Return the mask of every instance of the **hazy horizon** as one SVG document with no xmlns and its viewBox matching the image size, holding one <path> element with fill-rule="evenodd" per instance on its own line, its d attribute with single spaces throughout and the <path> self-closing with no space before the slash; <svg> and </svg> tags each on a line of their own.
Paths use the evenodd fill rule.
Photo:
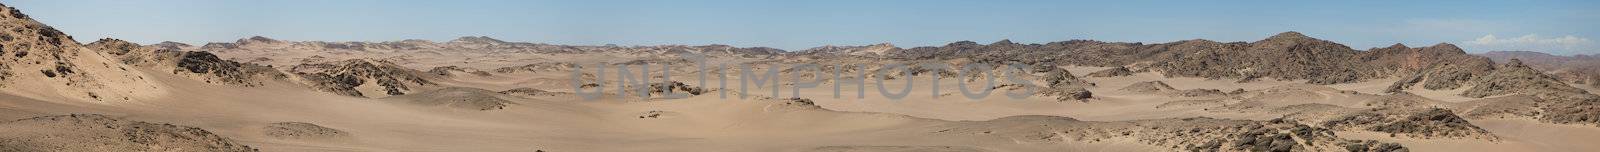
<svg viewBox="0 0 1600 152">
<path fill-rule="evenodd" d="M 1584 7 L 1598 5 L 1593 1 L 1483 2 L 1432 1 L 1402 2 L 1368 1 L 1346 2 L 1294 2 L 1252 1 L 1232 3 L 1196 2 L 1071 2 L 1033 1 L 1002 3 L 946 1 L 882 1 L 860 2 L 838 1 L 773 2 L 717 1 L 630 2 L 620 3 L 530 1 L 333 1 L 171 1 L 149 2 L 108 1 L 20 1 L 7 3 L 86 42 L 101 38 L 117 38 L 145 44 L 167 41 L 201 44 L 208 42 L 225 42 L 256 35 L 284 40 L 307 41 L 389 41 L 411 39 L 446 41 L 462 36 L 487 36 L 507 41 L 576 45 L 690 45 L 723 44 L 744 47 L 772 47 L 792 51 L 827 45 L 864 45 L 888 43 L 903 47 L 938 46 L 958 41 L 991 42 L 1006 39 L 1019 43 L 1042 43 L 1079 39 L 1119 42 L 1161 43 L 1193 39 L 1205 39 L 1224 42 L 1259 40 L 1280 32 L 1297 31 L 1313 37 L 1338 42 L 1359 50 L 1401 43 L 1410 46 L 1428 46 L 1439 43 L 1453 43 L 1473 53 L 1493 51 L 1533 51 L 1564 55 L 1600 53 L 1592 38 L 1600 35 L 1600 12 Z"/>
</svg>

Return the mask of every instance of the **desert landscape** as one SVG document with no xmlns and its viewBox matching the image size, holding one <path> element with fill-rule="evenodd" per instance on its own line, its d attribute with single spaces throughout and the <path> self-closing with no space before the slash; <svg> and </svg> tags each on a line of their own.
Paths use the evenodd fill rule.
<svg viewBox="0 0 1600 152">
<path fill-rule="evenodd" d="M 0 100 L 0 151 L 711 151 L 782 151 L 807 152 L 916 151 L 966 152 L 1053 151 L 1600 151 L 1600 89 L 1600 57 L 1589 55 L 1563 56 L 1532 52 L 1493 52 L 1474 55 L 1451 43 L 1422 46 L 1402 45 L 1357 49 L 1307 33 L 1288 31 L 1245 42 L 1222 42 L 1200 39 L 1153 43 L 1072 40 L 1035 44 L 961 41 L 938 46 L 901 47 L 889 43 L 859 46 L 824 46 L 801 50 L 721 45 L 570 45 L 504 41 L 484 36 L 467 36 L 444 42 L 414 39 L 373 42 L 280 40 L 262 36 L 246 37 L 233 42 L 141 44 L 107 37 L 86 43 L 28 16 L 20 8 L 4 7 L 0 18 Z M 964 90 L 993 90 L 975 99 Z"/>
</svg>

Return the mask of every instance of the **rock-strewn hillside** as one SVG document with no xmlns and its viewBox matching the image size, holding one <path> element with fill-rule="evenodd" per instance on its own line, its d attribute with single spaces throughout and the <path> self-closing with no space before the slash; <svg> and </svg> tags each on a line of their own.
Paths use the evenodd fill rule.
<svg viewBox="0 0 1600 152">
<path fill-rule="evenodd" d="M 182 47 L 182 43 L 166 43 L 157 45 L 143 46 L 134 43 L 116 39 L 106 38 L 86 45 L 91 49 L 102 51 L 115 56 L 120 61 L 125 64 L 155 69 L 161 71 L 170 71 L 174 74 L 186 75 L 198 80 L 210 83 L 247 86 L 259 86 L 265 81 L 283 79 L 288 76 L 270 67 L 248 63 L 240 63 L 235 61 L 220 59 L 215 55 L 208 52 L 177 51 L 172 47 Z"/>
<path fill-rule="evenodd" d="M 0 50 L 0 91 L 8 92 L 36 98 L 94 101 L 130 101 L 145 97 L 157 96 L 166 93 L 164 88 L 145 79 L 145 74 L 135 71 L 130 71 L 129 67 L 109 58 L 104 53 L 87 49 L 71 37 L 63 32 L 34 20 L 17 9 L 0 5 L 0 30 Z"/>
<path fill-rule="evenodd" d="M 282 139 L 303 140 L 326 140 L 344 138 L 349 138 L 353 135 L 349 133 L 341 130 L 326 127 L 311 123 L 301 122 L 278 122 L 269 124 L 263 127 L 261 133 L 269 137 Z"/>
<path fill-rule="evenodd" d="M 1482 57 L 1467 55 L 1459 48 L 1453 45 L 1443 44 L 1420 48 L 1411 48 L 1398 44 L 1390 47 L 1375 49 L 1362 58 L 1369 59 L 1380 65 L 1390 65 L 1380 67 L 1400 71 L 1394 76 L 1401 76 L 1402 80 L 1395 83 L 1388 88 L 1388 92 L 1396 92 L 1414 87 L 1418 84 L 1424 89 L 1435 90 L 1447 90 L 1470 86 L 1469 82 L 1495 69 L 1494 62 Z"/>
<path fill-rule="evenodd" d="M 1525 51 L 1493 51 L 1479 55 L 1484 56 L 1499 62 L 1505 62 L 1514 59 L 1518 59 L 1532 67 L 1539 69 L 1566 82 L 1588 85 L 1592 87 L 1600 88 L 1600 55 L 1584 55 L 1560 56 L 1537 52 Z"/>
<path fill-rule="evenodd" d="M 986 45 L 968 41 L 963 41 L 936 47 L 921 47 L 887 52 L 890 58 L 911 60 L 969 58 L 978 62 L 1004 63 L 1013 61 L 1041 65 L 1073 65 L 1113 67 L 1124 66 L 1140 71 L 1157 71 L 1172 77 L 1232 78 L 1239 79 L 1273 78 L 1287 80 L 1305 80 L 1314 84 L 1331 84 L 1357 82 L 1365 80 L 1404 76 L 1431 66 L 1438 61 L 1467 58 L 1471 56 L 1452 45 L 1444 44 L 1421 48 L 1410 48 L 1400 45 L 1363 51 L 1355 50 L 1341 44 L 1314 38 L 1295 32 L 1284 32 L 1256 42 L 1233 42 L 1227 43 L 1204 40 L 1190 40 L 1157 44 L 1129 43 L 1112 43 L 1088 40 L 1078 40 L 1037 44 L 1020 44 L 1008 41 L 1001 41 Z"/>
<path fill-rule="evenodd" d="M 435 85 L 432 81 L 423 78 L 424 72 L 402 67 L 386 61 L 365 59 L 354 59 L 327 63 L 306 64 L 294 66 L 291 70 L 305 82 L 318 89 L 325 91 L 343 95 L 371 97 L 378 97 L 398 95 L 403 95 L 414 91 L 420 86 Z"/>
<path fill-rule="evenodd" d="M 977 121 L 956 123 L 939 127 L 944 129 L 929 131 L 936 134 L 957 134 L 990 135 L 1006 137 L 1018 142 L 1035 143 L 1070 142 L 1086 142 L 1093 143 L 1117 139 L 1132 139 L 1139 143 L 1171 148 L 1180 151 L 1374 151 L 1404 151 L 1408 149 L 1399 144 L 1365 140 L 1350 140 L 1341 138 L 1330 129 L 1283 120 L 1263 121 L 1235 120 L 1207 118 L 1191 118 L 1109 122 L 1081 121 L 1066 117 L 1044 116 L 1014 116 L 987 121 Z"/>
<path fill-rule="evenodd" d="M 612 45 L 598 46 L 578 46 L 520 42 L 507 42 L 488 37 L 476 36 L 463 37 L 445 42 L 436 42 L 425 40 L 409 40 L 378 42 L 335 42 L 313 41 L 287 41 L 258 36 L 254 36 L 227 43 L 211 43 L 198 47 L 180 47 L 190 51 L 204 51 L 216 53 L 225 58 L 241 58 L 255 60 L 262 57 L 258 63 L 285 67 L 299 64 L 365 58 L 379 58 L 393 61 L 401 65 L 414 68 L 444 66 L 430 64 L 436 62 L 451 62 L 456 66 L 486 69 L 525 64 L 538 61 L 531 58 L 544 58 L 560 60 L 577 59 L 574 55 L 590 55 L 601 56 L 605 59 L 629 59 L 639 57 L 672 56 L 681 53 L 696 53 L 714 57 L 739 58 L 770 58 L 789 53 L 779 49 L 763 47 L 737 47 L 726 45 L 710 45 L 694 46 L 680 45 L 634 46 L 629 47 Z M 449 61 L 438 61 L 433 59 L 462 59 Z M 498 57 L 517 57 L 507 59 Z"/>
<path fill-rule="evenodd" d="M 795 53 L 801 54 L 818 56 L 823 57 L 831 57 L 847 55 L 850 56 L 855 56 L 878 57 L 887 53 L 888 52 L 902 50 L 894 45 L 886 43 L 879 44 L 862 46 L 825 46 L 812 48 L 800 51 Z"/>
<path fill-rule="evenodd" d="M 66 115 L 37 117 L 11 121 L 0 122 L 0 137 L 0 151 L 169 151 L 246 152 L 258 150 L 199 128 L 175 125 L 126 120 L 95 114 L 74 114 Z"/>
<path fill-rule="evenodd" d="M 1425 69 L 1410 77 L 1401 80 L 1390 87 L 1390 92 L 1397 92 L 1402 91 L 1420 82 L 1425 89 L 1436 90 L 1454 89 L 1458 87 L 1468 87 L 1459 95 L 1468 97 L 1479 98 L 1521 94 L 1535 97 L 1543 100 L 1537 100 L 1532 104 L 1544 112 L 1536 112 L 1536 117 L 1544 121 L 1556 123 L 1571 123 L 1600 124 L 1600 101 L 1600 97 L 1584 90 L 1568 85 L 1555 77 L 1528 66 L 1517 60 L 1509 60 L 1503 64 L 1495 65 L 1491 63 L 1478 63 L 1464 62 L 1474 66 L 1454 66 L 1454 68 L 1440 68 L 1452 65 L 1435 64 L 1434 68 Z M 1491 64 L 1488 68 L 1478 67 L 1479 64 Z"/>
</svg>

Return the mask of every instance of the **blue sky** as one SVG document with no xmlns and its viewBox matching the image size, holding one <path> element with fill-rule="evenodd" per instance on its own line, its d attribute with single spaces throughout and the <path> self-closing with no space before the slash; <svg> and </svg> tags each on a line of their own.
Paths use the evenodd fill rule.
<svg viewBox="0 0 1600 152">
<path fill-rule="evenodd" d="M 1426 46 L 1444 42 L 1457 44 L 1472 52 L 1500 50 L 1521 50 L 1568 54 L 1595 54 L 1600 52 L 1600 1 L 1335 1 L 1317 2 L 1295 1 L 1205 1 L 1185 2 L 1163 1 L 841 1 L 819 0 L 791 1 L 526 1 L 463 0 L 443 1 L 382 0 L 268 0 L 167 0 L 153 1 L 105 0 L 70 1 L 66 0 L 5 0 L 6 5 L 16 7 L 35 18 L 75 36 L 81 42 L 110 36 L 141 43 L 172 41 L 199 44 L 206 42 L 228 42 L 255 34 L 284 40 L 381 41 L 408 39 L 449 40 L 461 36 L 483 35 L 509 41 L 583 45 L 728 44 L 738 46 L 765 46 L 794 50 L 825 45 L 858 45 L 889 43 L 904 47 L 941 45 L 963 39 L 984 43 L 1007 39 L 1021 43 L 1041 43 L 1074 39 L 1158 43 L 1192 39 L 1208 39 L 1220 41 L 1255 41 L 1283 31 L 1298 31 L 1311 36 L 1343 43 L 1359 50 L 1399 43 L 1414 46 Z"/>
</svg>

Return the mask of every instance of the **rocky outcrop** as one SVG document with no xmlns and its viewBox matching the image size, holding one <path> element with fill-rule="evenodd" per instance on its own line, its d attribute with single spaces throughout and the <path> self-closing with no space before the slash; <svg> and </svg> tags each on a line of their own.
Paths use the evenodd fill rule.
<svg viewBox="0 0 1600 152">
<path fill-rule="evenodd" d="M 1367 58 L 1381 55 L 1354 50 L 1340 44 L 1309 37 L 1296 32 L 1285 32 L 1259 41 L 1247 43 L 1240 42 L 1224 43 L 1205 40 L 1191 40 L 1159 44 L 1125 43 L 1111 43 L 1081 40 L 1026 45 L 1003 41 L 985 45 L 967 41 L 958 42 L 938 47 L 920 47 L 899 51 L 890 51 L 890 58 L 915 60 L 934 59 L 972 58 L 975 62 L 988 63 L 1022 62 L 1027 64 L 1048 63 L 1068 65 L 1103 66 L 1113 66 L 1134 65 L 1138 69 L 1149 71 L 1158 71 L 1168 76 L 1180 77 L 1229 78 L 1247 79 L 1270 78 L 1289 80 L 1309 80 L 1308 83 L 1319 84 L 1345 83 L 1385 77 L 1397 70 L 1381 68 L 1369 63 Z M 1113 71 L 1107 75 L 1115 75 L 1121 72 Z"/>
<path fill-rule="evenodd" d="M 415 87 L 437 85 L 431 81 L 423 78 L 422 72 L 402 67 L 386 61 L 359 59 L 354 59 L 337 62 L 296 65 L 290 70 L 301 77 L 304 82 L 320 90 L 343 95 L 371 97 L 377 97 L 397 95 L 402 95 L 412 92 Z M 365 86 L 377 89 L 375 90 L 361 90 L 357 88 Z"/>
<path fill-rule="evenodd" d="M 1468 118 L 1537 118 L 1544 111 L 1539 104 L 1546 102 L 1542 99 L 1527 95 L 1512 95 L 1510 96 L 1488 98 L 1465 102 L 1459 105 L 1464 112 L 1461 115 Z"/>
<path fill-rule="evenodd" d="M 1592 55 L 1581 55 L 1561 56 L 1548 54 L 1539 52 L 1523 51 L 1492 51 L 1479 55 L 1492 59 L 1497 62 L 1506 62 L 1513 59 L 1517 59 L 1532 67 L 1545 72 L 1565 82 L 1588 85 L 1600 88 L 1600 54 Z"/>
<path fill-rule="evenodd" d="M 1458 116 L 1451 111 L 1445 109 L 1432 108 L 1428 109 L 1399 109 L 1365 110 L 1349 113 L 1319 122 L 1322 127 L 1338 129 L 1350 129 L 1390 133 L 1397 136 L 1401 135 L 1413 138 L 1465 138 L 1491 140 L 1498 140 L 1498 138 L 1487 131 L 1472 124 L 1465 119 Z"/>
<path fill-rule="evenodd" d="M 699 95 L 708 92 L 708 90 L 703 88 L 691 86 L 677 81 L 670 82 L 649 83 L 650 95 L 655 96 L 667 95 L 667 93 L 680 93 L 692 95 Z"/>
<path fill-rule="evenodd" d="M 4 122 L 0 122 L 0 130 L 7 130 L 0 133 L 0 151 L 207 151 L 252 152 L 258 150 L 202 129 L 185 126 L 126 120 L 97 114 L 74 114 L 72 115 L 44 116 Z"/>
<path fill-rule="evenodd" d="M 1138 71 L 1122 71 L 1128 69 L 1113 69 L 1102 74 L 1089 74 L 1093 77 L 1115 76 L 1133 72 L 1154 71 L 1173 77 L 1229 78 L 1246 81 L 1264 78 L 1284 80 L 1305 80 L 1312 84 L 1335 84 L 1394 77 L 1416 77 L 1414 83 L 1394 86 L 1402 90 L 1411 84 L 1422 83 L 1424 87 L 1431 89 L 1451 89 L 1462 87 L 1462 83 L 1492 68 L 1492 61 L 1482 57 L 1473 56 L 1450 44 L 1441 44 L 1425 47 L 1413 48 L 1398 44 L 1388 47 L 1359 51 L 1334 42 L 1314 38 L 1295 32 L 1284 32 L 1256 42 L 1233 42 L 1227 43 L 1204 40 L 1192 40 L 1155 44 L 1129 43 L 1113 43 L 1085 40 L 1077 40 L 1039 44 L 1019 44 L 1008 41 L 995 42 L 987 45 L 969 41 L 962 41 L 935 47 L 921 47 L 887 52 L 889 58 L 902 60 L 967 59 L 980 63 L 999 63 L 1020 62 L 1026 64 L 1042 64 L 1118 67 L 1127 66 Z"/>
<path fill-rule="evenodd" d="M 1134 74 L 1134 72 L 1125 67 L 1119 67 L 1114 68 L 1102 70 L 1090 73 L 1085 76 L 1090 77 L 1110 77 L 1129 76 Z"/>
<path fill-rule="evenodd" d="M 916 47 L 908 49 L 886 51 L 884 56 L 891 59 L 910 60 L 946 59 L 967 58 L 979 63 L 1000 63 L 1019 62 L 1025 64 L 1038 64 L 1045 63 L 1065 65 L 1108 66 L 1119 66 L 1134 62 L 1142 58 L 1164 50 L 1139 43 L 1116 43 L 1087 40 L 1076 40 L 1043 44 L 1019 44 L 1004 40 L 986 45 L 970 41 L 959 41 L 942 46 Z"/>
<path fill-rule="evenodd" d="M 625 47 L 613 45 L 597 46 L 581 46 L 518 42 L 509 42 L 482 36 L 469 36 L 442 43 L 423 40 L 408 40 L 377 42 L 336 42 L 314 41 L 285 41 L 256 36 L 255 37 L 243 38 L 231 43 L 209 43 L 203 46 L 185 49 L 210 51 L 222 54 L 246 56 L 273 56 L 273 60 L 290 61 L 307 56 L 274 56 L 274 53 L 285 51 L 303 51 L 323 56 L 340 55 L 377 56 L 395 55 L 387 53 L 417 53 L 408 55 L 439 55 L 498 56 L 518 54 L 611 54 L 627 56 L 670 56 L 682 53 L 694 53 L 717 57 L 763 58 L 774 57 L 788 53 L 779 49 L 763 47 L 735 47 L 727 45 L 707 45 L 697 46 L 675 45 L 645 46 Z M 481 65 L 468 67 L 484 67 Z"/>
<path fill-rule="evenodd" d="M 1341 44 L 1309 37 L 1296 32 L 1285 32 L 1259 41 L 1248 43 L 1222 43 L 1199 40 L 1179 42 L 1168 47 L 1169 51 L 1155 55 L 1147 68 L 1155 71 L 1159 71 L 1168 76 L 1216 78 L 1273 78 L 1285 80 L 1306 80 L 1312 84 L 1330 84 L 1354 82 L 1359 80 L 1383 77 L 1382 72 L 1369 65 L 1354 61 L 1359 52 Z"/>
<path fill-rule="evenodd" d="M 495 69 L 494 72 L 501 73 L 517 73 L 530 72 L 528 73 L 537 72 L 561 72 L 573 70 L 577 69 L 578 65 L 570 63 L 552 62 L 544 62 L 540 63 L 527 64 L 521 66 L 509 67 L 504 67 Z"/>
<path fill-rule="evenodd" d="M 1426 89 L 1454 89 L 1460 87 L 1469 87 L 1459 95 L 1478 98 L 1513 95 L 1526 95 L 1538 98 L 1524 103 L 1502 103 L 1511 106 L 1535 106 L 1533 107 L 1492 107 L 1500 111 L 1472 111 L 1477 115 L 1504 116 L 1526 116 L 1535 115 L 1542 121 L 1558 123 L 1600 124 L 1600 104 L 1600 97 L 1578 88 L 1569 85 L 1561 79 L 1534 68 L 1517 59 L 1509 59 L 1498 65 L 1483 57 L 1469 58 L 1457 58 L 1448 62 L 1439 62 L 1390 86 L 1389 92 L 1397 92 L 1419 83 Z M 1535 108 L 1544 112 L 1532 111 L 1528 108 Z"/>
<path fill-rule="evenodd" d="M 1085 102 L 1089 99 L 1094 98 L 1093 93 L 1088 90 L 1084 88 L 1078 87 L 1067 87 L 1065 88 L 1046 88 L 1046 90 L 1042 90 L 1040 94 L 1056 98 L 1056 101 L 1074 101 Z"/>
<path fill-rule="evenodd" d="M 1151 94 L 1160 93 L 1169 91 L 1173 91 L 1178 90 L 1161 81 L 1146 81 L 1144 82 L 1138 82 L 1119 89 L 1121 91 L 1125 91 L 1130 92 Z"/>
<path fill-rule="evenodd" d="M 468 73 L 475 76 L 494 76 L 489 72 L 476 69 L 456 66 L 444 66 L 440 67 L 436 67 L 431 69 L 426 72 L 432 75 L 449 77 L 450 76 L 454 76 L 458 73 Z"/>
<path fill-rule="evenodd" d="M 793 108 L 805 109 L 816 110 L 825 110 L 820 106 L 810 99 L 802 98 L 785 98 L 780 100 L 782 105 L 787 106 Z"/>
<path fill-rule="evenodd" d="M 1490 96 L 1503 95 L 1515 93 L 1526 94 L 1542 98 L 1566 98 L 1572 96 L 1580 96 L 1587 93 L 1583 90 L 1569 86 L 1556 79 L 1526 65 L 1517 60 L 1513 59 L 1491 72 L 1472 82 L 1473 86 L 1461 94 L 1463 96 L 1480 98 Z"/>
<path fill-rule="evenodd" d="M 448 43 L 474 44 L 504 44 L 508 42 L 496 39 L 485 36 L 464 36 L 450 41 Z"/>
<path fill-rule="evenodd" d="M 1002 137 L 1025 143 L 1086 142 L 1092 143 L 1116 139 L 1131 139 L 1139 143 L 1183 151 L 1337 151 L 1341 150 L 1360 151 L 1370 150 L 1377 151 L 1403 151 L 1407 149 L 1398 144 L 1373 141 L 1349 140 L 1341 138 L 1330 129 L 1281 120 L 1265 121 L 1236 120 L 1205 118 L 1187 118 L 1107 122 L 1081 121 L 1065 117 L 1047 116 L 1014 116 L 986 121 L 978 121 L 958 123 L 945 126 L 929 132 L 938 134 L 981 135 Z"/>
<path fill-rule="evenodd" d="M 1424 48 L 1405 48 L 1402 44 L 1382 49 L 1375 49 L 1374 53 L 1379 55 L 1363 57 L 1373 59 L 1377 63 L 1391 65 L 1387 66 L 1403 72 L 1412 73 L 1408 75 L 1395 75 L 1405 78 L 1388 87 L 1387 92 L 1396 92 L 1408 89 L 1419 84 L 1425 89 L 1434 90 L 1444 90 L 1455 89 L 1471 85 L 1471 81 L 1496 69 L 1493 62 L 1486 58 L 1467 55 L 1460 48 L 1447 44 L 1441 44 Z M 1401 57 L 1412 57 L 1408 58 L 1396 59 Z"/>
<path fill-rule="evenodd" d="M 193 46 L 188 44 L 177 42 L 168 41 L 164 41 L 159 43 L 148 45 L 151 47 L 153 47 L 157 49 L 174 50 L 182 50 L 190 48 L 194 47 Z"/>
<path fill-rule="evenodd" d="M 1167 84 L 1161 81 L 1147 81 L 1145 82 L 1140 82 L 1132 84 L 1119 89 L 1121 91 L 1145 94 L 1159 94 L 1183 97 L 1191 97 L 1212 96 L 1229 95 L 1230 93 L 1222 91 L 1218 89 L 1193 89 L 1181 90 L 1174 88 Z M 1236 90 L 1236 92 L 1242 92 L 1242 90 Z"/>
<path fill-rule="evenodd" d="M 822 58 L 844 56 L 855 56 L 876 57 L 884 55 L 888 52 L 902 50 L 900 48 L 888 43 L 881 43 L 879 44 L 860 46 L 828 46 L 816 47 L 799 51 L 799 54 L 811 56 L 816 56 Z"/>
<path fill-rule="evenodd" d="M 1558 99 L 1545 104 L 1542 108 L 1544 112 L 1539 118 L 1542 121 L 1563 124 L 1579 124 L 1600 126 L 1600 98 L 1592 97 L 1587 98 L 1573 99 Z"/>
<path fill-rule="evenodd" d="M 570 95 L 573 93 L 561 92 L 555 92 L 547 91 L 539 89 L 529 88 L 523 87 L 525 88 L 518 88 L 497 92 L 503 94 L 520 96 L 533 97 L 558 96 L 565 95 Z"/>
<path fill-rule="evenodd" d="M 115 55 L 121 62 L 125 64 L 165 71 L 170 71 L 174 74 L 184 75 L 197 80 L 209 83 L 244 86 L 260 86 L 266 81 L 284 79 L 288 76 L 271 67 L 222 59 L 208 52 L 175 51 L 163 46 L 141 46 L 137 44 L 116 39 L 107 38 L 85 45 L 89 48 Z"/>
</svg>

